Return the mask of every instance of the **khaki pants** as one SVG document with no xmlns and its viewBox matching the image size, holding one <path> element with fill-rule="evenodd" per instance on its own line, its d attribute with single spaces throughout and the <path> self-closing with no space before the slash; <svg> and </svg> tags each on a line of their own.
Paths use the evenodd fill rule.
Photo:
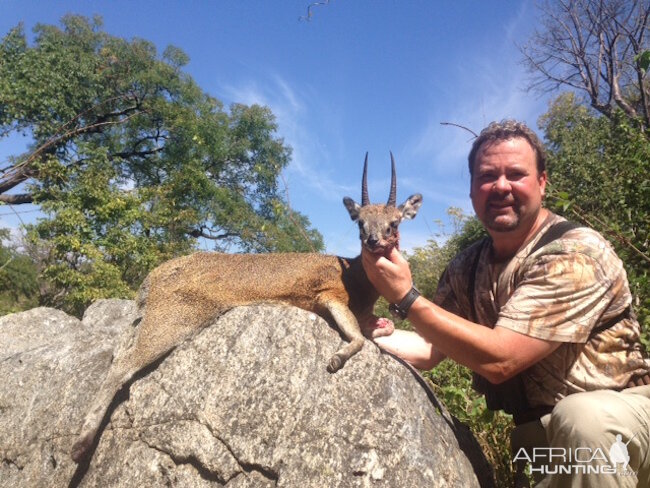
<svg viewBox="0 0 650 488">
<path fill-rule="evenodd" d="M 570 395 L 559 402 L 551 413 L 536 421 L 517 426 L 512 432 L 511 439 L 513 457 L 520 470 L 528 460 L 538 488 L 634 487 L 643 488 L 650 487 L 650 384 L 621 391 L 601 390 Z M 519 475 L 515 486 L 527 486 L 526 479 Z"/>
</svg>

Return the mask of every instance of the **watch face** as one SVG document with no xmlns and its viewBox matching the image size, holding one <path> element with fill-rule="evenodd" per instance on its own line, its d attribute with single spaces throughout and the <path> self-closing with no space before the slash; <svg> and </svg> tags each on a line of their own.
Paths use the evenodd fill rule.
<svg viewBox="0 0 650 488">
<path fill-rule="evenodd" d="M 395 304 L 390 304 L 389 307 L 389 311 L 393 317 L 398 318 L 402 317 L 401 316 L 401 315 Z"/>
<path fill-rule="evenodd" d="M 403 311 L 399 309 L 397 305 L 393 304 L 389 304 L 389 311 L 393 317 L 401 319 L 405 318 Z"/>
</svg>

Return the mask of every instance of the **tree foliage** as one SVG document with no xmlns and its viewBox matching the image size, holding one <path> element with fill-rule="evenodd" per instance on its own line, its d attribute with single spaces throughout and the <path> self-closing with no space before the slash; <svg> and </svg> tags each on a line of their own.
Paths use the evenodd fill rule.
<svg viewBox="0 0 650 488">
<path fill-rule="evenodd" d="M 31 46 L 21 25 L 11 30 L 0 43 L 0 139 L 16 132 L 31 139 L 27 152 L 10 157 L 0 166 L 0 201 L 15 204 L 34 202 L 49 216 L 32 228 L 31 237 L 47 260 L 43 271 L 52 286 L 45 302 L 77 311 L 91 300 L 104 296 L 129 296 L 147 271 L 163 260 L 193 250 L 202 242 L 212 242 L 216 249 L 257 252 L 322 250 L 324 242 L 305 217 L 290 209 L 278 189 L 277 178 L 290 159 L 290 149 L 278 135 L 274 116 L 267 107 L 235 104 L 225 110 L 221 102 L 203 92 L 183 69 L 189 58 L 180 50 L 169 46 L 160 56 L 154 45 L 142 39 L 126 40 L 104 33 L 99 17 L 91 20 L 78 16 L 65 16 L 61 26 L 37 25 Z"/>
<path fill-rule="evenodd" d="M 0 228 L 0 315 L 36 306 L 39 288 L 38 281 L 38 273 L 36 267 L 28 256 L 2 243 L 9 238 L 9 230 Z"/>
<path fill-rule="evenodd" d="M 650 4 L 645 0 L 558 0 L 546 2 L 540 6 L 540 17 L 541 27 L 521 49 L 526 64 L 533 74 L 532 87 L 550 91 L 570 88 L 586 96 L 594 109 L 610 119 L 618 109 L 634 122 L 644 129 L 650 128 L 650 86 L 645 76 L 645 52 L 648 47 Z"/>
<path fill-rule="evenodd" d="M 615 112 L 610 118 L 599 116 L 580 103 L 574 94 L 568 93 L 560 96 L 552 103 L 549 110 L 540 120 L 540 126 L 544 131 L 549 153 L 548 167 L 550 179 L 549 204 L 556 210 L 570 218 L 583 222 L 599 231 L 608 238 L 625 264 L 632 291 L 637 300 L 636 307 L 639 318 L 647 333 L 650 328 L 650 222 L 650 143 L 622 111 Z"/>
<path fill-rule="evenodd" d="M 461 251 L 473 243 L 487 235 L 480 221 L 475 217 L 468 216 L 459 208 L 452 207 L 447 210 L 451 223 L 451 227 L 449 231 L 445 229 L 443 224 L 439 222 L 441 231 L 430 239 L 424 247 L 414 249 L 412 254 L 407 257 L 411 268 L 414 282 L 419 288 L 423 295 L 429 298 L 434 298 L 438 282 L 449 262 Z"/>
</svg>

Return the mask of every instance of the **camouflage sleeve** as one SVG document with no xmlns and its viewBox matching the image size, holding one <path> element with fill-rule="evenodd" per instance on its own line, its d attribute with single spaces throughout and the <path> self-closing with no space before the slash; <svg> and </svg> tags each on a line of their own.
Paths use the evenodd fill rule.
<svg viewBox="0 0 650 488">
<path fill-rule="evenodd" d="M 476 272 L 474 265 L 477 257 L 477 253 L 481 253 L 485 245 L 484 239 L 473 244 L 455 256 L 450 262 L 444 272 L 439 281 L 437 290 L 433 301 L 437 305 L 454 314 L 472 321 L 471 305 L 468 295 L 469 279 L 470 275 Z"/>
<path fill-rule="evenodd" d="M 449 266 L 444 272 L 439 281 L 437 289 L 433 301 L 437 305 L 450 312 L 457 315 L 462 315 L 460 307 L 450 279 L 450 271 Z"/>
<path fill-rule="evenodd" d="M 587 253 L 575 252 L 546 254 L 535 258 L 532 264 L 522 269 L 523 273 L 522 278 L 512 296 L 500 311 L 497 325 L 541 339 L 564 342 L 585 343 L 591 331 L 611 304 L 621 281 L 615 276 L 608 276 L 606 269 L 597 259 Z"/>
</svg>

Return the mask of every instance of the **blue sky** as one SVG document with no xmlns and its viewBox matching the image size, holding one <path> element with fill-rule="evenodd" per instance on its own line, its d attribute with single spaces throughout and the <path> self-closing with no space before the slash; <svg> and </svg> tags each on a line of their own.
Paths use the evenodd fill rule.
<svg viewBox="0 0 650 488">
<path fill-rule="evenodd" d="M 417 191 L 424 195 L 424 204 L 415 220 L 402 225 L 402 249 L 421 246 L 439 230 L 436 220 L 446 221 L 446 209 L 453 205 L 471 213 L 466 157 L 472 142 L 469 132 L 440 123 L 451 122 L 479 131 L 492 120 L 518 118 L 537 130 L 537 118 L 547 110 L 548 99 L 525 90 L 528 78 L 515 43 L 525 43 L 537 25 L 537 12 L 532 1 L 497 0 L 330 0 L 328 5 L 313 7 L 311 21 L 298 20 L 306 13 L 310 0 L 147 1 L 62 1 L 0 0 L 0 35 L 22 21 L 28 33 L 36 23 L 58 24 L 63 14 L 102 15 L 106 32 L 129 39 L 136 37 L 153 41 L 161 52 L 170 44 L 183 49 L 191 58 L 186 70 L 205 91 L 226 103 L 267 104 L 278 118 L 278 133 L 293 149 L 292 163 L 283 173 L 293 209 L 305 214 L 325 238 L 327 253 L 350 255 L 358 253 L 357 231 L 341 202 L 345 195 L 359 201 L 362 165 L 365 152 L 369 151 L 369 189 L 372 202 L 383 202 L 388 197 L 391 149 L 397 161 L 398 204 Z M 18 227 L 18 219 L 4 207 L 0 208 L 0 227 Z M 0 162 L 17 150 L 16 141 L 0 140 Z M 26 223 L 38 217 L 33 208 L 15 207 Z"/>
</svg>

